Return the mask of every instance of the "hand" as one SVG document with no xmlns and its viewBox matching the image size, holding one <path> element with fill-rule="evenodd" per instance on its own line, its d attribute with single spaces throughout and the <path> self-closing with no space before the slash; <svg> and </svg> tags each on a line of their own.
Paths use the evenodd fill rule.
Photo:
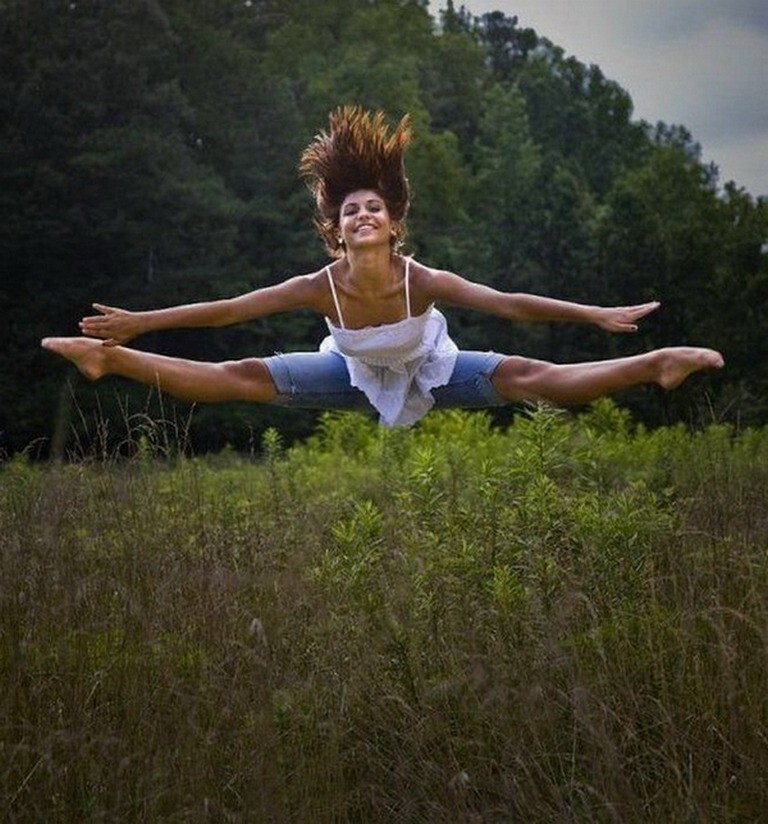
<svg viewBox="0 0 768 824">
<path fill-rule="evenodd" d="M 102 314 L 85 317 L 79 323 L 80 330 L 83 334 L 90 337 L 103 338 L 103 346 L 115 346 L 125 343 L 140 334 L 142 330 L 138 318 L 138 313 L 94 303 L 92 307 Z"/>
<path fill-rule="evenodd" d="M 660 304 L 657 300 L 644 304 L 622 307 L 596 307 L 594 323 L 601 328 L 610 332 L 634 332 L 638 330 L 637 321 L 658 308 Z"/>
</svg>

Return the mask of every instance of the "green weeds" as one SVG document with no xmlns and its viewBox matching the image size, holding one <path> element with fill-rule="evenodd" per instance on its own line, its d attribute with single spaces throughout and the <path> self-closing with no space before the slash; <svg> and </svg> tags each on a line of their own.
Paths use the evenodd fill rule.
<svg viewBox="0 0 768 824">
<path fill-rule="evenodd" d="M 715 426 L 693 434 L 680 427 L 646 432 L 610 403 L 599 403 L 577 420 L 542 406 L 502 432 L 482 414 L 434 413 L 412 430 L 385 431 L 358 415 L 328 415 L 308 443 L 285 449 L 277 432 L 266 432 L 260 461 L 226 453 L 209 459 L 186 457 L 173 448 L 157 461 L 150 430 L 135 457 L 42 467 L 17 458 L 0 469 L 0 814 L 8 821 L 502 822 L 601 821 L 758 821 L 768 803 L 767 680 L 768 620 L 768 433 Z"/>
</svg>

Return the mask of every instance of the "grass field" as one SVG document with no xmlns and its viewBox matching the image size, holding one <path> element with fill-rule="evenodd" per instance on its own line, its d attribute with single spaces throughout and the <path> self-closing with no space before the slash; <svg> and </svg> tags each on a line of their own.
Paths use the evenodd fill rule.
<svg viewBox="0 0 768 824">
<path fill-rule="evenodd" d="M 327 417 L 311 441 L 287 450 L 270 430 L 259 458 L 227 454 L 198 459 L 162 451 L 163 435 L 142 434 L 130 459 L 102 457 L 43 467 L 17 458 L 0 468 L 0 818 L 12 822 L 447 822 L 745 822 L 766 820 L 768 788 L 768 430 L 736 432 L 722 425 L 693 433 L 679 427 L 646 432 L 607 401 L 577 419 L 541 407 L 503 431 L 481 414 L 436 413 L 411 430 L 386 431 L 355 415 Z"/>
</svg>

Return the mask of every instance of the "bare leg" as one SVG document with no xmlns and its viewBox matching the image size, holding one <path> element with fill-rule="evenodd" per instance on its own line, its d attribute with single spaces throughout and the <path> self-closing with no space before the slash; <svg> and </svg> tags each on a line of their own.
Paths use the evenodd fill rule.
<svg viewBox="0 0 768 824">
<path fill-rule="evenodd" d="M 666 389 L 672 389 L 682 383 L 689 374 L 702 369 L 721 368 L 724 362 L 722 356 L 714 350 L 690 347 L 672 347 L 625 358 L 593 362 L 560 365 L 513 356 L 501 362 L 492 376 L 494 386 L 501 396 L 511 401 L 526 399 L 549 401 L 559 405 L 582 404 L 639 384 L 656 383 Z"/>
<path fill-rule="evenodd" d="M 84 338 L 46 338 L 41 342 L 43 347 L 69 359 L 89 381 L 112 374 L 157 387 L 181 400 L 193 402 L 210 402 L 239 400 L 263 402 L 272 400 L 277 392 L 268 370 L 261 360 L 255 359 L 217 363 L 201 362 L 148 353 L 120 346 L 103 346 L 100 340 Z"/>
</svg>

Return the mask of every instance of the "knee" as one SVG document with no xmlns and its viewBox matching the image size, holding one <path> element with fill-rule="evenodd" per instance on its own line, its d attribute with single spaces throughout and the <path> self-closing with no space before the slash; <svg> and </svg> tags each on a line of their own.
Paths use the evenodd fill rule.
<svg viewBox="0 0 768 824">
<path fill-rule="evenodd" d="M 248 358 L 240 360 L 223 362 L 219 366 L 231 381 L 241 384 L 244 396 L 251 400 L 266 401 L 273 399 L 276 394 L 276 387 L 268 369 L 262 360 L 255 358 Z"/>
<path fill-rule="evenodd" d="M 515 401 L 525 399 L 537 399 L 535 388 L 544 374 L 553 366 L 549 363 L 519 356 L 509 356 L 502 361 L 492 375 L 492 382 L 499 395 L 509 401 Z"/>
</svg>

